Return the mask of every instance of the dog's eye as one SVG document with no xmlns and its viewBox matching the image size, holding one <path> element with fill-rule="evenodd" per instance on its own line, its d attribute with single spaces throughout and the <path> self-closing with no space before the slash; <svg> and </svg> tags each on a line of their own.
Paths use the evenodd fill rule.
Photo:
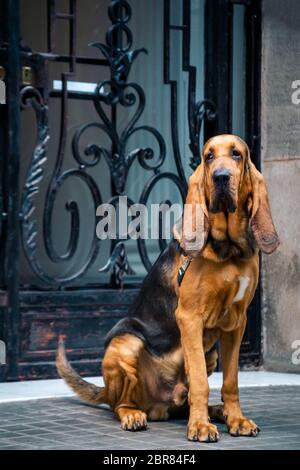
<svg viewBox="0 0 300 470">
<path fill-rule="evenodd" d="M 241 158 L 241 154 L 238 150 L 234 149 L 232 151 L 232 155 L 233 159 L 238 160 L 242 159 Z"/>
<path fill-rule="evenodd" d="M 212 161 L 214 157 L 214 154 L 211 152 L 209 152 L 206 157 L 205 161 L 208 163 Z"/>
</svg>

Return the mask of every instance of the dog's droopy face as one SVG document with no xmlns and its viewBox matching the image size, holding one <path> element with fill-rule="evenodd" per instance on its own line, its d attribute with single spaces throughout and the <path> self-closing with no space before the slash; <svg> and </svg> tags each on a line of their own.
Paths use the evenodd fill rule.
<svg viewBox="0 0 300 470">
<path fill-rule="evenodd" d="M 256 168 L 251 160 L 249 148 L 245 142 L 237 136 L 227 134 L 213 137 L 204 145 L 202 153 L 202 161 L 189 180 L 189 185 L 184 212 L 182 227 L 182 233 L 174 232 L 184 251 L 192 257 L 197 256 L 204 248 L 210 234 L 215 233 L 221 229 L 224 233 L 237 234 L 237 238 L 247 238 L 248 231 L 252 232 L 258 248 L 267 254 L 271 253 L 277 248 L 279 241 L 272 219 L 267 190 L 263 176 Z M 215 214 L 224 213 L 222 217 L 215 216 Z M 238 216 L 231 217 L 232 213 Z M 244 231 L 244 235 L 240 232 Z"/>
<path fill-rule="evenodd" d="M 248 148 L 244 142 L 238 137 L 231 135 L 225 135 L 212 138 L 204 145 L 202 158 L 203 158 L 205 177 L 205 195 L 208 202 L 208 209 L 211 213 L 226 212 L 234 213 L 238 204 L 239 189 L 244 175 L 244 171 L 248 156 Z"/>
</svg>

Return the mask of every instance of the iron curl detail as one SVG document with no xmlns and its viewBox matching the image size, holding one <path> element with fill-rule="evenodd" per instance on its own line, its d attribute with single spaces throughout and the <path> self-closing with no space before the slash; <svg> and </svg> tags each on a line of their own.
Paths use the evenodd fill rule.
<svg viewBox="0 0 300 470">
<path fill-rule="evenodd" d="M 55 183 L 51 188 L 47 200 L 44 213 L 44 238 L 48 256 L 53 262 L 57 263 L 69 260 L 73 257 L 78 247 L 80 227 L 80 217 L 78 205 L 76 201 L 68 201 L 65 205 L 66 210 L 70 213 L 71 222 L 70 223 L 70 235 L 66 250 L 63 254 L 59 254 L 55 251 L 52 236 L 51 225 L 55 202 L 58 192 L 67 179 L 77 177 L 86 184 L 89 189 L 94 205 L 95 213 L 97 207 L 102 201 L 101 195 L 98 187 L 94 180 L 89 174 L 85 172 L 83 168 L 68 170 L 60 174 L 58 178 L 55 179 Z M 84 274 L 95 258 L 99 250 L 99 242 L 95 235 L 94 235 L 87 262 L 83 270 L 81 268 L 71 276 L 64 279 L 64 283 L 68 283 Z"/>
<path fill-rule="evenodd" d="M 204 99 L 206 100 L 199 101 L 194 104 L 192 112 L 191 127 L 191 141 L 189 145 L 192 155 L 190 159 L 190 166 L 194 171 L 201 162 L 201 149 L 200 140 L 202 125 L 205 120 L 210 121 L 214 121 L 216 118 L 216 107 L 212 100 Z"/>
<path fill-rule="evenodd" d="M 176 174 L 168 172 L 160 172 L 153 175 L 148 181 L 143 190 L 139 200 L 139 204 L 147 205 L 148 200 L 151 193 L 153 189 L 158 182 L 162 180 L 169 180 L 175 184 L 180 193 L 182 201 L 184 201 L 186 192 L 183 182 L 181 180 Z M 146 241 L 142 238 L 138 238 L 137 242 L 138 246 L 139 254 L 145 268 L 148 272 L 151 270 L 152 264 L 148 255 L 146 247 Z M 159 245 L 160 249 L 165 249 L 166 245 L 165 241 L 159 239 Z M 161 201 L 160 205 L 165 203 L 169 206 L 171 205 L 171 201 Z M 161 220 L 159 220 L 160 229 L 161 227 Z"/>
<path fill-rule="evenodd" d="M 92 167 L 97 165 L 100 161 L 102 154 L 108 162 L 110 158 L 110 154 L 109 150 L 103 147 L 96 144 L 89 144 L 85 147 L 84 152 L 84 157 L 80 151 L 80 142 L 83 135 L 88 130 L 94 128 L 99 129 L 107 133 L 107 130 L 104 125 L 96 122 L 91 122 L 81 126 L 75 133 L 72 140 L 72 150 L 74 158 L 79 164 L 81 169 L 85 169 L 87 167 Z M 94 157 L 89 160 L 86 160 L 85 157 Z"/>
<path fill-rule="evenodd" d="M 134 275 L 135 273 L 130 264 L 128 259 L 127 254 L 125 247 L 124 239 L 120 240 L 116 239 L 117 240 L 111 240 L 112 244 L 110 257 L 109 258 L 103 267 L 99 269 L 99 273 L 107 273 L 111 276 L 114 285 L 118 287 L 123 288 L 124 284 L 124 279 L 125 275 Z M 114 196 L 107 202 L 116 208 L 118 208 L 119 200 L 118 196 Z M 127 197 L 127 208 L 130 208 L 134 203 L 131 199 Z M 127 237 L 128 240 L 128 234 Z"/>
<path fill-rule="evenodd" d="M 144 48 L 132 49 L 133 39 L 128 23 L 133 15 L 131 7 L 127 0 L 112 0 L 108 12 L 112 24 L 107 32 L 105 44 L 96 42 L 89 45 L 98 49 L 107 62 L 109 69 L 109 77 L 97 84 L 93 97 L 93 103 L 99 119 L 82 124 L 72 136 L 71 148 L 76 167 L 64 170 L 63 165 L 66 152 L 68 119 L 68 80 L 71 74 L 62 74 L 61 118 L 58 150 L 51 179 L 46 192 L 43 216 L 43 237 L 46 253 L 51 262 L 58 265 L 71 260 L 78 249 L 81 226 L 80 221 L 80 207 L 73 197 L 65 202 L 65 209 L 69 215 L 69 236 L 64 253 L 59 253 L 54 243 L 53 232 L 53 216 L 59 192 L 69 179 L 80 179 L 87 187 L 91 196 L 95 210 L 102 201 L 100 190 L 90 171 L 95 169 L 103 158 L 109 170 L 113 198 L 124 195 L 129 171 L 134 161 L 138 161 L 140 167 L 151 174 L 149 181 L 145 185 L 140 201 L 148 201 L 150 193 L 157 182 L 165 178 L 171 180 L 178 188 L 183 200 L 185 195 L 186 187 L 183 172 L 178 176 L 172 173 L 160 172 L 166 158 L 166 145 L 163 135 L 154 127 L 140 123 L 146 104 L 145 92 L 139 84 L 129 80 L 131 69 L 137 58 L 148 51 Z M 23 195 L 23 211 L 25 215 L 23 223 L 23 241 L 28 260 L 39 277 L 48 284 L 54 287 L 67 285 L 85 274 L 95 260 L 99 251 L 100 243 L 96 236 L 96 217 L 94 236 L 85 259 L 70 275 L 58 276 L 51 276 L 44 272 L 38 261 L 37 250 L 37 221 L 31 219 L 35 208 L 33 197 L 39 189 L 43 176 L 42 166 L 47 158 L 47 142 L 49 137 L 48 118 L 48 109 L 36 89 L 30 88 L 21 97 L 21 103 L 24 108 L 34 106 L 38 127 L 37 141 L 28 173 Z M 111 241 L 110 257 L 104 267 L 98 271 L 110 274 L 112 287 L 123 287 L 125 276 L 134 274 L 127 257 L 126 240 L 117 239 Z M 143 147 L 136 148 L 130 144 L 137 133 L 143 133 L 151 137 L 151 143 Z M 130 117 L 121 130 L 118 125 L 117 119 L 119 107 L 131 110 Z M 148 271 L 152 267 L 143 241 L 138 240 L 138 248 L 144 265 Z M 88 142 L 87 137 L 90 130 L 97 131 L 96 141 Z M 164 248 L 166 241 L 159 241 L 160 249 Z"/>
<path fill-rule="evenodd" d="M 20 95 L 21 109 L 27 109 L 32 107 L 36 115 L 37 129 L 37 134 L 35 147 L 32 156 L 31 164 L 27 172 L 26 179 L 21 198 L 22 219 L 21 226 L 21 238 L 24 251 L 26 258 L 36 274 L 41 278 L 46 281 L 48 280 L 43 271 L 39 262 L 37 254 L 37 241 L 38 227 L 37 220 L 32 217 L 36 209 L 34 199 L 39 191 L 39 185 L 43 178 L 43 166 L 47 159 L 47 146 L 49 139 L 48 112 L 48 106 L 45 105 L 38 90 L 30 86 L 22 88 Z"/>
<path fill-rule="evenodd" d="M 44 176 L 43 166 L 47 160 L 48 143 L 49 139 L 48 107 L 44 102 L 38 90 L 31 86 L 23 88 L 20 93 L 21 109 L 27 109 L 32 107 L 35 112 L 37 127 L 36 143 L 32 155 L 31 162 L 28 169 L 22 195 L 21 205 L 22 209 L 21 237 L 25 255 L 35 274 L 45 283 L 54 287 L 66 285 L 79 278 L 87 271 L 97 256 L 99 248 L 99 242 L 95 236 L 86 259 L 78 270 L 69 275 L 63 276 L 52 276 L 46 273 L 39 260 L 37 243 L 38 227 L 38 222 L 34 215 L 36 211 L 35 196 L 40 192 L 40 185 Z M 70 234 L 65 253 L 59 255 L 53 247 L 52 234 L 52 217 L 56 195 L 63 184 L 69 177 L 78 177 L 86 184 L 89 189 L 96 208 L 101 202 L 101 196 L 98 188 L 93 178 L 84 171 L 86 166 L 95 164 L 95 162 L 81 162 L 78 169 L 74 169 L 61 172 L 61 165 L 64 152 L 64 137 L 65 127 L 61 133 L 61 142 L 53 176 L 47 192 L 44 210 L 43 239 L 49 259 L 54 263 L 58 263 L 69 260 L 73 257 L 78 246 L 80 219 L 79 209 L 77 203 L 71 200 L 66 202 L 65 207 L 70 215 Z M 61 121 L 65 123 L 64 114 Z"/>
</svg>

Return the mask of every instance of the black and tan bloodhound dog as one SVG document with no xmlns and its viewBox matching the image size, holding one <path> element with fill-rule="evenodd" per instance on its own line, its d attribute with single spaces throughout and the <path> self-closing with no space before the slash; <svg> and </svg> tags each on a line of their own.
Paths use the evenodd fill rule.
<svg viewBox="0 0 300 470">
<path fill-rule="evenodd" d="M 202 162 L 190 178 L 181 231 L 176 227 L 174 239 L 160 256 L 145 279 L 138 297 L 127 317 L 121 320 L 108 334 L 102 368 L 105 387 L 100 388 L 86 382 L 76 374 L 67 361 L 62 340 L 58 349 L 57 360 L 58 372 L 82 399 L 94 404 L 106 403 L 110 405 L 119 419 L 124 430 L 136 431 L 147 428 L 147 420 L 164 420 L 185 410 L 189 413 L 187 435 L 189 440 L 205 442 L 219 440 L 218 428 L 210 421 L 214 418 L 224 419 L 231 435 L 256 436 L 259 430 L 256 424 L 242 413 L 239 401 L 238 382 L 238 360 L 240 347 L 247 320 L 247 309 L 254 295 L 259 275 L 259 250 L 270 255 L 280 244 L 273 223 L 264 178 L 251 161 L 248 146 L 239 137 L 231 135 L 219 135 L 209 140 L 203 147 Z M 219 339 L 223 370 L 222 405 L 215 407 L 208 407 L 209 388 L 207 377 L 216 368 L 217 354 L 213 347 Z M 192 233 L 200 235 L 196 241 L 193 237 Z M 187 204 L 192 210 L 186 210 Z"/>
</svg>

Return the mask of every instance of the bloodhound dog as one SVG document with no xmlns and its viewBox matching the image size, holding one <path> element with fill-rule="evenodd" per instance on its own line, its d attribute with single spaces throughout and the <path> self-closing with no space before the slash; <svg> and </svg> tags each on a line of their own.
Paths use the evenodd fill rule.
<svg viewBox="0 0 300 470">
<path fill-rule="evenodd" d="M 58 372 L 81 399 L 94 404 L 107 403 L 114 410 L 124 430 L 136 431 L 147 428 L 147 420 L 164 420 L 187 412 L 189 416 L 187 434 L 189 440 L 205 442 L 216 442 L 219 437 L 218 429 L 211 421 L 215 418 L 225 421 L 230 435 L 256 436 L 259 430 L 256 424 L 242 413 L 239 401 L 238 382 L 238 360 L 240 347 L 247 320 L 247 309 L 254 295 L 258 283 L 259 271 L 259 250 L 270 255 L 277 247 L 279 242 L 272 218 L 264 178 L 251 161 L 248 146 L 241 138 L 231 135 L 220 135 L 210 139 L 203 147 L 202 162 L 190 178 L 186 203 L 184 210 L 182 228 L 175 227 L 174 238 L 158 259 L 144 281 L 137 299 L 127 317 L 118 322 L 109 333 L 106 339 L 106 350 L 102 365 L 105 387 L 100 388 L 86 382 L 76 374 L 67 361 L 62 340 L 58 348 L 57 361 Z M 215 407 L 208 407 L 209 388 L 207 378 L 217 365 L 217 352 L 213 347 L 219 340 L 223 368 L 222 405 Z"/>
</svg>

